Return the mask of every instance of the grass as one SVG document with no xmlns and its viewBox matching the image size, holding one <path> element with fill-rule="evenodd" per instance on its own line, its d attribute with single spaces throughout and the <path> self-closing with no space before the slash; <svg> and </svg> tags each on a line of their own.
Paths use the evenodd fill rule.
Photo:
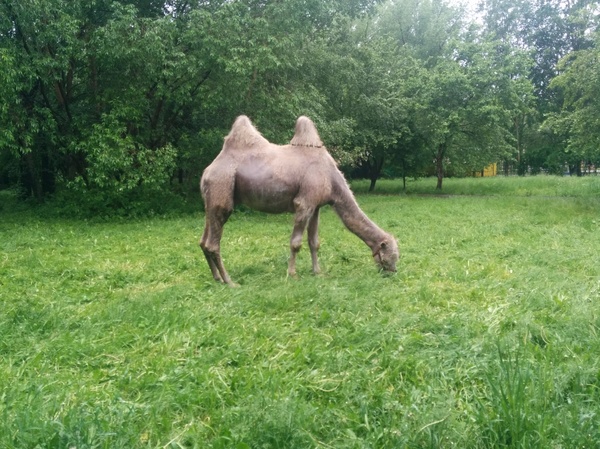
<svg viewBox="0 0 600 449">
<path fill-rule="evenodd" d="M 435 190 L 436 182 L 433 178 L 407 179 L 406 190 L 403 189 L 402 182 L 384 179 L 377 181 L 375 192 L 381 194 L 425 194 L 463 195 L 512 196 L 583 197 L 600 197 L 600 184 L 597 177 L 592 176 L 583 178 L 548 176 L 540 175 L 531 177 L 506 177 L 502 176 L 483 178 L 446 178 L 443 182 L 443 188 L 441 192 Z M 356 193 L 368 193 L 369 181 L 360 180 L 353 182 L 353 188 Z"/>
<path fill-rule="evenodd" d="M 203 226 L 201 214 L 116 222 L 81 221 L 56 218 L 31 209 L 12 210 L 10 197 L 1 195 L 0 262 L 0 448 L 550 448 L 593 448 L 600 439 L 600 338 L 600 219 L 598 215 L 600 178 L 569 179 L 544 177 L 504 180 L 448 180 L 446 193 L 469 192 L 469 196 L 392 195 L 395 183 L 381 183 L 386 195 L 358 195 L 359 203 L 370 217 L 399 238 L 402 254 L 397 276 L 379 276 L 364 244 L 346 231 L 330 209 L 322 211 L 320 261 L 325 274 L 312 277 L 307 247 L 298 260 L 299 281 L 285 277 L 291 217 L 237 211 L 226 226 L 222 249 L 230 274 L 242 286 L 235 290 L 214 283 L 197 244 Z"/>
</svg>

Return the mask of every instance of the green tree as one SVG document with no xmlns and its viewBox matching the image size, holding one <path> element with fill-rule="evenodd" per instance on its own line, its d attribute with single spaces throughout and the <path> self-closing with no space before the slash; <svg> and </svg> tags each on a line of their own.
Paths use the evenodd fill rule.
<svg viewBox="0 0 600 449">
<path fill-rule="evenodd" d="M 442 189 L 443 179 L 447 172 L 459 175 L 470 173 L 506 155 L 513 140 L 508 131 L 512 119 L 529 99 L 530 84 L 521 78 L 523 59 L 522 54 L 495 40 L 485 39 L 477 28 L 463 21 L 463 12 L 442 2 L 405 0 L 386 4 L 378 27 L 384 35 L 392 35 L 398 46 L 418 61 L 420 69 L 413 70 L 412 83 L 403 82 L 402 85 L 413 85 L 402 94 L 409 93 L 412 99 L 405 126 L 410 131 L 404 133 L 409 151 L 396 147 L 398 154 L 397 163 L 412 162 L 416 173 L 424 161 L 434 161 L 434 172 L 437 178 L 437 188 Z"/>
<path fill-rule="evenodd" d="M 163 40 L 150 25 L 148 32 L 140 33 L 140 22 L 133 21 L 135 6 L 99 2 L 93 6 L 86 2 L 68 2 L 60 0 L 39 1 L 33 0 L 20 1 L 4 0 L 0 5 L 0 15 L 3 19 L 0 32 L 2 50 L 7 57 L 3 62 L 8 73 L 7 86 L 2 92 L 4 103 L 10 105 L 10 110 L 3 111 L 2 123 L 6 130 L 0 149 L 4 158 L 16 160 L 23 194 L 39 197 L 54 191 L 57 181 L 82 179 L 87 186 L 108 186 L 103 178 L 112 177 L 115 182 L 138 169 L 147 176 L 138 176 L 137 181 L 148 180 L 152 183 L 165 176 L 155 176 L 161 163 L 169 167 L 169 151 L 157 151 L 155 155 L 145 151 L 157 149 L 158 145 L 143 145 L 143 140 L 137 138 L 136 118 L 142 115 L 135 102 L 122 106 L 132 99 L 135 88 L 130 81 L 128 90 L 118 90 L 118 81 L 137 76 L 140 80 L 153 66 L 136 72 L 132 65 L 140 64 L 139 57 L 149 57 L 150 48 L 143 54 L 136 54 L 143 44 L 161 44 Z M 87 150 L 98 143 L 105 150 L 113 150 L 114 143 L 120 149 L 104 154 L 100 158 L 88 155 Z M 126 33 L 131 39 L 106 38 L 109 32 L 125 34 L 117 25 L 124 22 L 129 24 Z M 106 64 L 106 58 L 114 54 L 115 62 L 123 64 L 123 71 L 116 75 L 117 67 Z M 111 130 L 101 130 L 104 123 L 117 124 L 123 125 Z M 127 189 L 137 182 L 125 182 L 118 188 Z M 103 163 L 110 172 L 98 175 Z M 148 12 L 155 7 L 145 2 Z M 134 37 L 143 41 L 133 46 Z M 118 61 L 118 55 L 123 53 L 124 57 Z M 152 19 L 144 19 L 149 26 Z"/>
<path fill-rule="evenodd" d="M 389 173 L 403 177 L 420 174 L 425 160 L 430 159 L 423 150 L 423 145 L 429 140 L 422 137 L 428 134 L 423 131 L 424 122 L 418 120 L 429 88 L 427 81 L 430 73 L 447 54 L 451 41 L 457 37 L 461 24 L 458 11 L 441 2 L 404 0 L 397 2 L 385 2 L 374 17 L 362 22 L 357 28 L 362 33 L 357 45 L 360 50 L 359 65 L 364 72 L 353 96 L 354 101 L 351 109 L 355 110 L 358 124 L 356 138 L 361 139 L 357 146 L 362 149 L 358 159 L 363 172 L 371 181 L 371 190 L 375 187 L 375 183 L 385 170 Z"/>
<path fill-rule="evenodd" d="M 558 75 L 558 61 L 572 51 L 589 48 L 592 43 L 589 36 L 598 25 L 598 2 L 594 0 L 577 0 L 566 2 L 555 0 L 533 2 L 522 0 L 483 0 L 483 7 L 486 30 L 493 39 L 509 43 L 513 49 L 520 49 L 531 54 L 531 64 L 526 76 L 533 83 L 535 104 L 531 107 L 527 104 L 514 122 L 513 134 L 516 142 L 515 154 L 519 173 L 523 174 L 530 170 L 535 172 L 541 167 L 556 172 L 560 165 L 559 160 L 565 153 L 565 139 L 546 131 L 550 128 L 540 126 L 547 115 L 553 115 L 559 111 L 563 101 L 560 90 L 550 88 L 552 79 Z"/>
<path fill-rule="evenodd" d="M 559 91 L 564 99 L 561 111 L 550 115 L 545 124 L 545 128 L 553 132 L 554 136 L 561 136 L 565 144 L 564 160 L 568 162 L 571 166 L 580 167 L 581 161 L 596 164 L 600 163 L 600 100 L 598 96 L 600 89 L 600 72 L 598 68 L 600 61 L 600 33 L 596 33 L 596 47 L 577 51 L 570 54 L 561 60 L 559 67 L 561 74 L 552 80 L 551 87 Z"/>
<path fill-rule="evenodd" d="M 308 76 L 313 45 L 320 46 L 327 34 L 345 17 L 357 17 L 368 12 L 377 0 L 291 2 L 219 1 L 214 2 L 160 1 L 131 1 L 1 0 L 0 5 L 0 62 L 2 71 L 0 159 L 6 163 L 0 171 L 9 184 L 19 182 L 25 194 L 40 197 L 53 192 L 57 182 L 80 191 L 102 191 L 115 197 L 144 188 L 162 188 L 176 173 L 179 181 L 188 176 L 196 178 L 204 165 L 219 149 L 222 136 L 236 115 L 247 112 L 274 139 L 286 139 L 299 112 L 324 117 L 324 97 Z"/>
<path fill-rule="evenodd" d="M 0 5 L 0 42 L 3 78 L 1 119 L 3 134 L 0 144 L 4 160 L 10 162 L 23 188 L 23 194 L 39 197 L 46 192 L 51 192 L 55 189 L 56 167 L 62 155 L 57 151 L 62 135 L 70 129 L 73 118 L 71 104 L 74 69 L 70 62 L 77 50 L 72 43 L 77 24 L 62 12 L 56 2 L 49 2 L 44 5 L 35 1 L 16 2 L 5 0 Z"/>
<path fill-rule="evenodd" d="M 354 161 L 371 182 L 370 191 L 374 190 L 377 180 L 382 176 L 384 167 L 394 162 L 396 149 L 406 138 L 408 131 L 408 117 L 412 101 L 409 91 L 419 65 L 410 55 L 402 55 L 392 41 L 378 36 L 368 36 L 366 30 L 362 30 L 363 35 L 355 41 L 352 49 L 345 53 L 353 58 L 352 78 L 345 86 L 338 98 L 342 100 L 341 114 L 353 121 L 352 133 L 347 139 L 354 155 Z"/>
</svg>

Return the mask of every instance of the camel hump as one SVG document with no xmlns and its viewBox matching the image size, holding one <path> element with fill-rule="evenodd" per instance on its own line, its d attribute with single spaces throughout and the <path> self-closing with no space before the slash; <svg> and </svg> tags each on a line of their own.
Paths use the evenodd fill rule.
<svg viewBox="0 0 600 449">
<path fill-rule="evenodd" d="M 290 143 L 292 145 L 298 146 L 319 147 L 323 146 L 322 142 L 315 126 L 311 119 L 305 116 L 300 116 L 297 120 L 295 130 L 295 134 Z"/>
<path fill-rule="evenodd" d="M 241 115 L 236 118 L 228 135 L 225 137 L 224 148 L 244 148 L 268 145 L 269 143 L 254 126 L 249 118 L 245 115 Z"/>
</svg>

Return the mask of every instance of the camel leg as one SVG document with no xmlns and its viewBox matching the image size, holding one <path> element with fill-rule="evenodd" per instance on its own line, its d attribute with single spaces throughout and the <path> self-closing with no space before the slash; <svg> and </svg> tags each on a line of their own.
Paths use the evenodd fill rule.
<svg viewBox="0 0 600 449">
<path fill-rule="evenodd" d="M 224 225 L 233 211 L 223 209 L 221 210 L 207 210 L 206 215 L 206 224 L 200 244 L 213 276 L 215 280 L 231 285 L 235 285 L 232 281 L 224 266 L 220 252 L 220 243 Z"/>
<path fill-rule="evenodd" d="M 210 238 L 210 227 L 208 223 L 207 223 L 204 230 L 203 235 L 200 241 L 200 245 L 207 261 L 213 277 L 216 281 L 220 282 L 224 282 L 220 274 L 216 264 L 215 259 L 211 254 L 208 248 L 208 242 Z"/>
<path fill-rule="evenodd" d="M 291 252 L 288 267 L 288 276 L 296 276 L 296 257 L 301 248 L 303 235 L 309 220 L 313 213 L 313 209 L 309 208 L 303 208 L 295 201 L 296 206 L 295 221 L 290 241 L 290 248 Z"/>
<path fill-rule="evenodd" d="M 317 208 L 309 219 L 307 232 L 308 242 L 311 254 L 313 271 L 314 274 L 320 274 L 320 267 L 318 261 L 318 255 L 317 255 L 320 245 L 318 236 L 319 216 L 319 208 Z"/>
</svg>

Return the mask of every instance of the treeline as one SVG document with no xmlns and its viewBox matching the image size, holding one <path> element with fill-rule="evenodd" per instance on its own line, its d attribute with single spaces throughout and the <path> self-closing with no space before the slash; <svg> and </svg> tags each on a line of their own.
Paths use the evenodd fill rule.
<svg viewBox="0 0 600 449">
<path fill-rule="evenodd" d="M 600 69 L 599 0 L 483 0 L 477 14 L 467 13 L 461 6 L 437 0 L 214 0 L 0 0 L 0 188 L 17 188 L 23 197 L 43 198 L 60 190 L 115 200 L 140 191 L 196 189 L 201 172 L 218 152 L 235 115 L 248 114 L 268 139 L 280 143 L 289 141 L 297 115 L 308 115 L 316 122 L 324 141 L 346 172 L 371 179 L 372 187 L 380 176 L 406 177 L 436 175 L 441 189 L 444 176 L 469 174 L 493 162 L 501 162 L 505 170 L 562 173 L 566 166 L 580 175 L 582 164 L 600 163 Z"/>
</svg>

